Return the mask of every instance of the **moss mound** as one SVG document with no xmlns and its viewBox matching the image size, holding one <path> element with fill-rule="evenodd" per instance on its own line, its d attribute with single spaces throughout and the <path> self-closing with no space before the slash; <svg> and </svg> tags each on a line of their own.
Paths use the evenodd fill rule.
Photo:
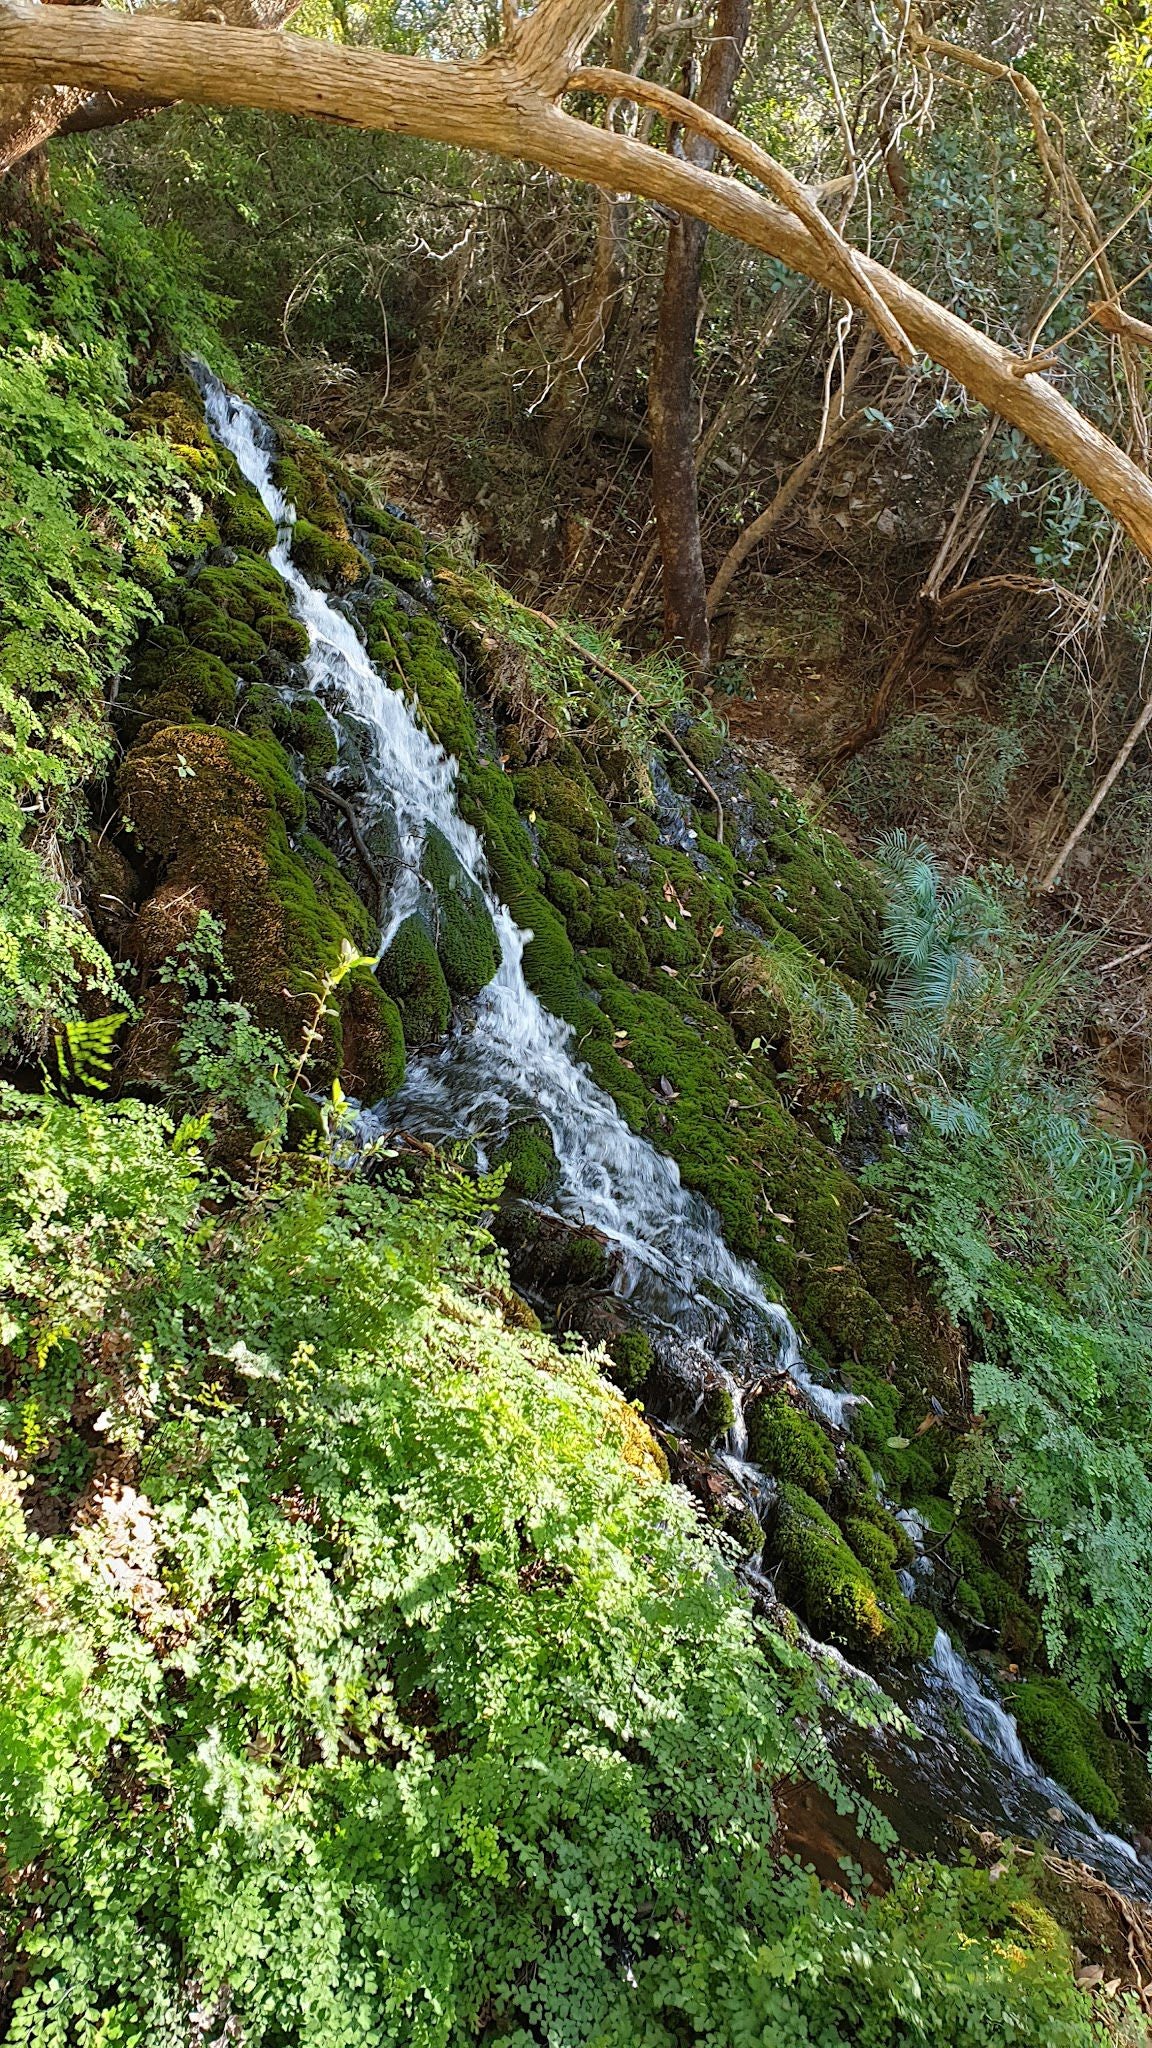
<svg viewBox="0 0 1152 2048">
<path fill-rule="evenodd" d="M 427 833 L 420 870 L 434 901 L 433 919 L 437 954 L 447 983 L 454 994 L 467 998 L 476 997 L 493 978 L 499 965 L 500 951 L 496 930 L 480 889 L 470 878 L 442 832 L 434 826 Z"/>
<path fill-rule="evenodd" d="M 1094 1718 L 1058 1679 L 1038 1677 L 1026 1680 L 1012 1690 L 1008 1703 L 1014 1713 L 1026 1747 L 1079 1804 L 1106 1826 L 1113 1826 L 1121 1816 L 1121 1778 L 1115 1748 Z"/>
<path fill-rule="evenodd" d="M 375 970 L 381 987 L 396 1003 L 403 1027 L 404 1041 L 410 1050 L 436 1042 L 448 1029 L 451 1001 L 448 985 L 427 927 L 415 913 L 402 923 Z"/>
<path fill-rule="evenodd" d="M 890 1640 L 892 1629 L 870 1574 L 846 1543 L 839 1529 L 817 1501 L 797 1486 L 786 1482 L 782 1489 L 771 1545 L 782 1567 L 780 1583 L 786 1598 L 804 1614 L 816 1631 L 854 1655 L 876 1656 Z"/>
<path fill-rule="evenodd" d="M 494 1156 L 494 1164 L 507 1166 L 506 1191 L 532 1201 L 545 1201 L 555 1191 L 559 1178 L 559 1163 L 548 1126 L 542 1117 L 530 1117 L 514 1125 Z"/>
<path fill-rule="evenodd" d="M 611 1376 L 625 1393 L 637 1395 L 650 1375 L 653 1363 L 652 1343 L 643 1331 L 634 1329 L 624 1331 L 612 1339 L 609 1349 L 612 1362 Z"/>
<path fill-rule="evenodd" d="M 778 1478 L 793 1483 L 822 1502 L 828 1499 L 836 1475 L 837 1461 L 834 1446 L 814 1418 L 801 1412 L 782 1395 L 759 1400 L 748 1409 L 749 1448 L 754 1461 Z"/>
<path fill-rule="evenodd" d="M 197 890 L 225 927 L 225 956 L 237 990 L 260 1021 L 296 1047 L 316 1011 L 319 984 L 354 939 L 347 922 L 326 898 L 338 898 L 346 908 L 351 893 L 317 842 L 307 842 L 304 858 L 292 845 L 305 820 L 305 799 L 276 740 L 202 727 L 169 726 L 156 730 L 131 750 L 121 769 L 118 790 L 122 811 L 144 850 L 161 864 L 165 885 L 182 884 Z M 325 1018 L 317 1050 L 316 1078 L 322 1083 L 340 1069 L 345 1014 L 354 1020 L 357 1047 L 352 1092 L 369 1096 L 390 1093 L 398 1083 L 396 1048 L 401 1042 L 399 1017 L 370 976 L 372 998 L 353 976 L 339 1010 Z"/>
</svg>

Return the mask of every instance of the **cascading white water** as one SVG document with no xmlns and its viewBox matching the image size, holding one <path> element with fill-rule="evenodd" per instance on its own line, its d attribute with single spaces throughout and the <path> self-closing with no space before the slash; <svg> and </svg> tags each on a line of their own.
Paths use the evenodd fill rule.
<svg viewBox="0 0 1152 2048">
<path fill-rule="evenodd" d="M 393 815 L 398 838 L 397 870 L 379 949 L 382 954 L 421 899 L 420 856 L 429 827 L 438 828 L 487 901 L 500 942 L 499 971 L 440 1054 L 412 1064 L 402 1092 L 387 1109 L 390 1122 L 402 1118 L 436 1139 L 498 1134 L 525 1111 L 544 1117 L 552 1136 L 562 1175 L 555 1203 L 560 1213 L 594 1227 L 623 1249 L 625 1286 L 639 1287 L 653 1272 L 690 1317 L 693 1311 L 714 1339 L 727 1325 L 730 1351 L 755 1358 L 770 1338 L 777 1369 L 784 1370 L 828 1421 L 844 1427 L 855 1397 L 821 1386 L 806 1369 L 794 1330 L 783 1308 L 767 1299 L 754 1268 L 732 1255 L 710 1206 L 683 1186 L 676 1163 L 629 1130 L 613 1103 L 572 1055 L 570 1028 L 545 1010 L 524 979 L 523 956 L 528 939 L 492 891 L 480 838 L 456 808 L 456 764 L 420 725 L 405 696 L 375 669 L 353 625 L 300 571 L 290 556 L 295 509 L 274 483 L 272 435 L 260 415 L 201 367 L 197 375 L 212 433 L 230 451 L 276 524 L 278 537 L 269 557 L 287 586 L 310 641 L 307 672 L 312 689 L 344 703 L 373 733 L 367 800 Z M 733 1452 L 743 1455 L 738 1400 Z"/>
<path fill-rule="evenodd" d="M 1138 1859 L 1134 1846 L 1101 1828 L 1094 1818 L 1078 1805 L 1063 1787 L 1044 1773 L 1025 1750 L 1015 1718 L 984 1690 L 972 1665 L 958 1652 L 945 1630 L 939 1629 L 934 1642 L 931 1667 L 956 1698 L 970 1732 L 1054 1810 L 1059 1809 L 1064 1819 L 1074 1821 L 1081 1831 L 1134 1864 Z"/>
</svg>

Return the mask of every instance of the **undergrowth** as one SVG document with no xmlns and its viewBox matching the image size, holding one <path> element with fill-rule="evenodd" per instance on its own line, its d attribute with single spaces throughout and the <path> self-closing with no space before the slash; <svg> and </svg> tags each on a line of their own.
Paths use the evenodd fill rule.
<svg viewBox="0 0 1152 2048">
<path fill-rule="evenodd" d="M 876 1906 L 848 1905 L 775 1856 L 771 1784 L 798 1759 L 829 1779 L 807 1724 L 815 1698 L 805 1661 L 767 1638 L 685 1498 L 667 1487 L 644 1427 L 585 1355 L 503 1323 L 507 1281 L 468 1184 L 441 1172 L 413 1199 L 376 1180 L 329 1183 L 322 1160 L 283 1159 L 262 1200 L 223 1213 L 196 1155 L 197 1133 L 152 1107 L 7 1099 L 0 1236 L 13 1311 L 7 1327 L 0 1786 L 11 1879 L 3 1894 L 10 2043 L 169 2043 L 193 2026 L 259 2043 L 684 2042 L 1028 2043 L 1089 2048 L 1094 2026 L 1071 1977 L 1065 1940 L 1021 1889 L 924 1867 Z M 53 1535 L 52 1499 L 71 1508 L 71 1527 Z"/>
</svg>

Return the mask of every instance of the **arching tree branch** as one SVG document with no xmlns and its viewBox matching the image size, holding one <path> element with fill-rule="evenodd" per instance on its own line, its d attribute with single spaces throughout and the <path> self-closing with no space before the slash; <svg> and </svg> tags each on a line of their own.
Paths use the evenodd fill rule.
<svg viewBox="0 0 1152 2048">
<path fill-rule="evenodd" d="M 250 29 L 36 4 L 34 0 L 0 0 L 0 81 L 33 90 L 59 87 L 286 112 L 431 139 L 543 165 L 578 181 L 659 201 L 762 250 L 838 294 L 846 292 L 842 268 L 797 216 L 745 185 L 567 115 L 550 98 L 570 86 L 577 57 L 606 11 L 607 0 L 552 0 L 519 25 L 510 42 L 473 63 L 455 63 L 336 47 L 289 34 L 274 38 Z M 1152 563 L 1152 484 L 1144 471 L 1017 356 L 872 259 L 858 253 L 855 260 L 913 344 L 950 372 L 970 395 L 1032 439 L 1098 498 Z"/>
</svg>

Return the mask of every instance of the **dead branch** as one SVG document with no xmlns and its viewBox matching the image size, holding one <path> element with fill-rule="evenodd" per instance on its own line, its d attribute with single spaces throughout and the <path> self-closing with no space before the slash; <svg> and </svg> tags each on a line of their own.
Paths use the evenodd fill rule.
<svg viewBox="0 0 1152 2048">
<path fill-rule="evenodd" d="M 1119 777 L 1144 732 L 1152 720 L 1152 696 L 1143 705 L 1138 716 L 1106 773 L 1096 788 L 1086 808 L 1062 844 L 1038 885 L 1041 892 L 1050 891 L 1054 886 L 1069 856 L 1085 833 L 1109 792 Z"/>
</svg>

